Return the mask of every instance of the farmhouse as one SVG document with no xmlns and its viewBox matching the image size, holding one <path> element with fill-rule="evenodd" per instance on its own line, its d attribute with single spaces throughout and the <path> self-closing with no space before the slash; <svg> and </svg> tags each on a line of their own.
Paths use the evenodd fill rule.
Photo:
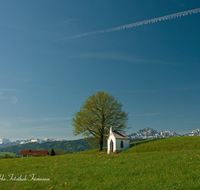
<svg viewBox="0 0 200 190">
<path fill-rule="evenodd" d="M 108 134 L 107 141 L 107 154 L 117 153 L 130 148 L 130 142 L 131 138 L 128 136 L 122 131 L 115 131 L 117 130 L 112 131 L 112 125 L 110 128 L 109 136 Z"/>
<path fill-rule="evenodd" d="M 21 150 L 19 154 L 23 156 L 24 157 L 30 157 L 34 155 L 35 154 L 39 154 L 41 156 L 47 156 L 48 151 L 46 150 L 32 150 L 28 149 L 30 150 Z"/>
</svg>

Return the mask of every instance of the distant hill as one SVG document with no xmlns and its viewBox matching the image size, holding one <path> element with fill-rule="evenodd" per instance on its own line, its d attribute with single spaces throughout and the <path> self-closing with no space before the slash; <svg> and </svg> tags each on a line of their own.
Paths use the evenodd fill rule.
<svg viewBox="0 0 200 190">
<path fill-rule="evenodd" d="M 56 141 L 43 143 L 31 142 L 26 144 L 22 144 L 18 145 L 10 146 L 4 148 L 0 148 L 0 152 L 10 152 L 14 153 L 18 155 L 19 154 L 21 150 L 30 150 L 28 149 L 35 150 L 49 150 L 52 148 L 55 150 L 60 149 L 61 147 L 61 149 L 66 151 L 66 153 L 74 152 L 78 152 L 87 150 L 98 147 L 98 143 L 94 146 L 89 145 L 88 143 L 89 142 L 84 139 L 79 139 L 79 140 L 61 141 Z M 104 148 L 106 145 L 106 143 L 104 143 Z M 90 143 L 92 140 L 91 138 Z"/>
</svg>

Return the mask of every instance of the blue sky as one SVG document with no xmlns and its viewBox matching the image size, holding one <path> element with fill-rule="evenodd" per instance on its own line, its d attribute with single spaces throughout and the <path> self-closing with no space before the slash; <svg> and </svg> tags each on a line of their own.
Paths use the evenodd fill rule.
<svg viewBox="0 0 200 190">
<path fill-rule="evenodd" d="M 0 132 L 0 138 L 8 138 L 12 141 L 19 139 L 39 138 L 74 139 L 82 138 L 72 134 L 71 117 L 76 110 L 77 112 L 85 99 L 100 89 L 115 96 L 124 105 L 122 109 L 130 114 L 128 124 L 132 127 L 127 133 L 132 133 L 144 128 L 150 127 L 158 131 L 169 130 L 182 134 L 200 128 L 200 50 L 199 46 L 200 40 L 200 13 L 189 14 L 178 18 L 164 20 L 124 29 L 107 31 L 109 29 L 194 9 L 200 8 L 200 1 L 174 0 L 160 1 L 156 0 L 122 1 L 71 0 L 67 1 L 38 0 L 32 1 L 0 1 Z"/>
</svg>

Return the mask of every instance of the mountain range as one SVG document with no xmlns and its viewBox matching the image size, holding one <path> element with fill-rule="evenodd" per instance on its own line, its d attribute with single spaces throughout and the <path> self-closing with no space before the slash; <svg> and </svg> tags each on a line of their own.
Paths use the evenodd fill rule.
<svg viewBox="0 0 200 190">
<path fill-rule="evenodd" d="M 175 133 L 177 132 L 169 131 L 164 131 L 158 132 L 155 130 L 149 127 L 144 128 L 146 129 L 141 129 L 136 133 L 129 134 L 128 136 L 131 137 L 131 140 L 142 140 L 160 138 L 174 137 L 185 136 L 200 136 L 200 129 L 193 130 L 192 132 L 186 133 L 182 135 Z M 5 147 L 29 143 L 34 142 L 42 144 L 43 143 L 57 141 L 68 141 L 66 140 L 58 140 L 50 138 L 35 138 L 24 140 L 19 140 L 11 142 L 10 140 L 5 138 L 1 138 L 0 141 L 0 148 L 4 148 Z"/>
<path fill-rule="evenodd" d="M 59 141 L 61 140 L 58 140 L 50 138 L 40 138 L 42 139 L 38 138 L 34 138 L 25 140 L 17 140 L 12 142 L 8 139 L 4 138 L 1 138 L 0 141 L 0 148 L 4 148 L 4 147 L 17 145 L 30 143 L 32 142 L 41 143 L 39 144 L 43 143 L 55 141 Z M 66 141 L 67 140 L 63 140 L 61 141 Z"/>
<path fill-rule="evenodd" d="M 186 133 L 182 135 L 175 133 L 177 132 L 169 131 L 164 131 L 158 132 L 155 130 L 149 127 L 144 128 L 146 129 L 142 129 L 140 130 L 136 133 L 129 134 L 128 136 L 131 137 L 132 140 L 143 140 L 147 139 L 164 138 L 172 137 L 189 136 L 200 136 L 200 129 L 193 130 L 192 132 Z"/>
</svg>

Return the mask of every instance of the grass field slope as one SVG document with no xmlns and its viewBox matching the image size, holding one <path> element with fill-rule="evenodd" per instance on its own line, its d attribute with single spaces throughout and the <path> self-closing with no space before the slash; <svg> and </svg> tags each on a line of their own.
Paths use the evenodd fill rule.
<svg viewBox="0 0 200 190">
<path fill-rule="evenodd" d="M 118 154 L 106 155 L 106 147 L 100 154 L 97 149 L 57 156 L 2 159 L 0 161 L 0 189 L 9 190 L 14 190 L 23 189 L 27 190 L 38 189 L 83 189 L 92 190 L 107 189 L 105 190 L 122 189 L 127 190 L 127 189 L 150 190 L 163 189 L 167 190 L 178 189 L 187 189 L 191 190 L 196 189 L 200 189 L 200 136 L 195 136 L 191 137 L 174 137 L 162 139 L 158 139 L 143 141 L 135 143 L 131 143 L 131 148 Z"/>
</svg>

